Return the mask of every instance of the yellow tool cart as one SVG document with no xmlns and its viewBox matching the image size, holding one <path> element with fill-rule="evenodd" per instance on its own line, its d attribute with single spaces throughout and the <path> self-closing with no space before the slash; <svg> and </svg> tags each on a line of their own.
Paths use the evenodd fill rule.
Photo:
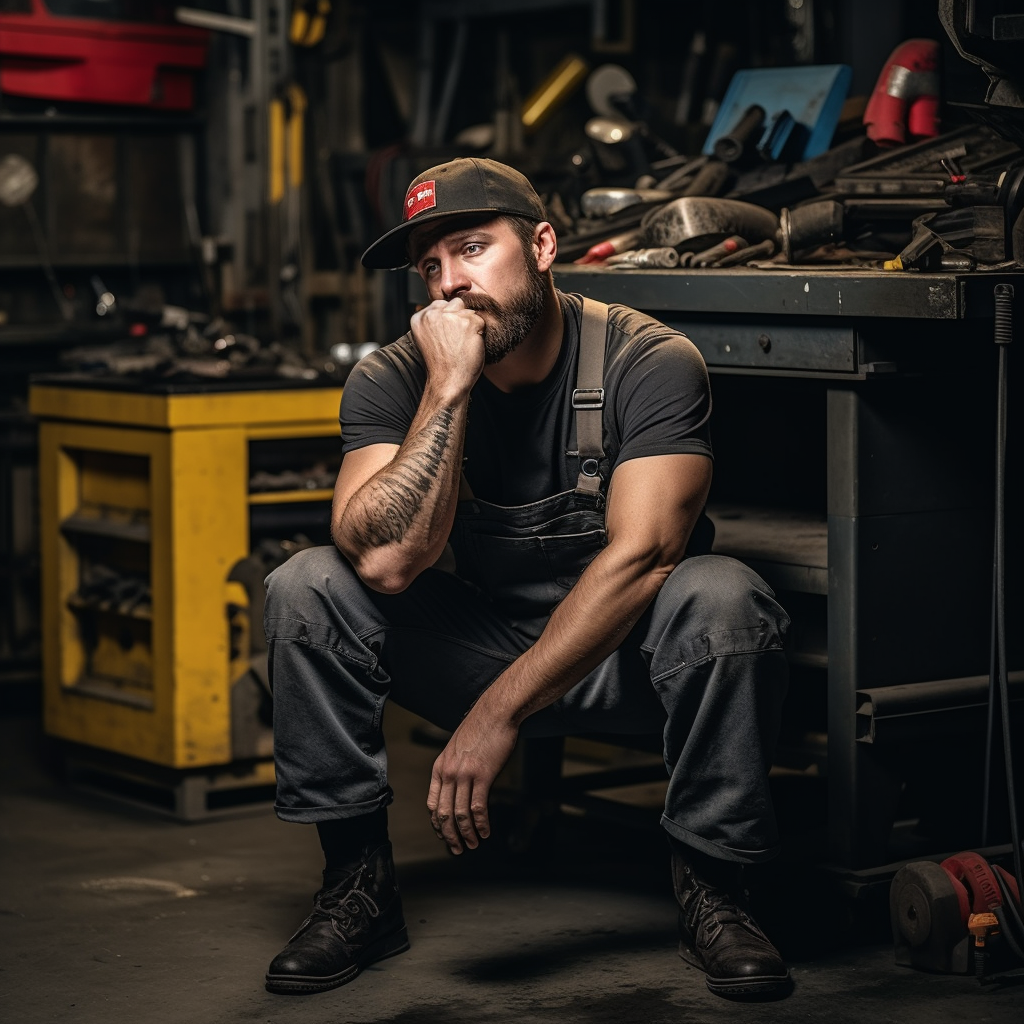
<svg viewBox="0 0 1024 1024">
<path fill-rule="evenodd" d="M 338 412 L 341 390 L 337 384 L 304 387 L 293 381 L 258 385 L 259 390 L 205 386 L 185 392 L 128 391 L 112 382 L 42 378 L 30 388 L 30 409 L 39 421 L 41 553 L 42 565 L 44 722 L 47 734 L 65 740 L 69 767 L 80 776 L 185 818 L 201 817 L 243 802 L 244 795 L 274 783 L 267 724 L 239 722 L 239 716 L 253 714 L 254 699 L 237 684 L 253 674 L 250 660 L 263 624 L 255 619 L 262 605 L 232 571 L 249 557 L 258 538 L 321 529 L 328 523 L 334 473 L 340 458 Z M 316 458 L 316 472 L 299 472 Z"/>
</svg>

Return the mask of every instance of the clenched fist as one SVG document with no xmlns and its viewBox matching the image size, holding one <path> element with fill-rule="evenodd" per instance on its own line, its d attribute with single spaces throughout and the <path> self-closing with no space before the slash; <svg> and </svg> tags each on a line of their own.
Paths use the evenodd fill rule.
<svg viewBox="0 0 1024 1024">
<path fill-rule="evenodd" d="M 438 299 L 416 312 L 411 319 L 411 329 L 414 340 L 425 361 L 428 379 L 432 386 L 456 393 L 467 393 L 477 381 L 484 367 L 485 357 L 484 338 L 485 322 L 478 313 L 466 307 L 461 298 L 456 297 L 448 301 Z"/>
</svg>

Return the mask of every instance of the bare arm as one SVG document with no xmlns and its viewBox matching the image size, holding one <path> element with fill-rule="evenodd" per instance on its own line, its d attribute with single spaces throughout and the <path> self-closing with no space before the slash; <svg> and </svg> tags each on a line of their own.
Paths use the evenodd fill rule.
<svg viewBox="0 0 1024 1024">
<path fill-rule="evenodd" d="M 332 539 L 369 587 L 385 593 L 401 592 L 416 575 L 439 558 L 450 531 L 456 506 L 465 427 L 466 405 L 428 403 L 426 396 L 402 446 L 376 445 L 347 454 L 337 481 L 332 516 Z"/>
<path fill-rule="evenodd" d="M 711 460 L 701 455 L 666 455 L 628 461 L 616 469 L 611 482 L 606 520 L 609 542 L 587 568 L 575 586 L 555 610 L 539 640 L 496 679 L 468 713 L 434 765 L 427 804 L 435 828 L 456 854 L 464 845 L 474 849 L 489 833 L 487 798 L 491 784 L 512 752 L 522 720 L 561 697 L 621 644 L 683 556 L 691 531 L 704 505 L 711 480 Z"/>
<path fill-rule="evenodd" d="M 447 542 L 457 503 L 469 394 L 483 367 L 482 320 L 458 299 L 434 302 L 412 318 L 413 335 L 427 366 L 427 380 L 421 401 L 404 442 L 399 446 L 375 444 L 348 454 L 343 461 L 335 489 L 332 517 L 332 539 L 369 587 L 388 594 L 402 591 L 422 570 L 436 561 Z"/>
</svg>

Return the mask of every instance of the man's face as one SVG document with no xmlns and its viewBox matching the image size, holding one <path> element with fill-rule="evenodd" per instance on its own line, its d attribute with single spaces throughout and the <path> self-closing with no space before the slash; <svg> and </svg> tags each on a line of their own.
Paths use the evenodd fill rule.
<svg viewBox="0 0 1024 1024">
<path fill-rule="evenodd" d="M 410 241 L 416 268 L 425 282 L 431 300 L 461 298 L 466 307 L 478 312 L 485 322 L 484 341 L 486 363 L 497 363 L 520 345 L 534 327 L 542 311 L 547 291 L 547 277 L 538 270 L 533 246 L 526 247 L 505 219 L 497 218 L 476 224 L 457 223 L 450 231 L 433 227 L 412 234 Z"/>
</svg>

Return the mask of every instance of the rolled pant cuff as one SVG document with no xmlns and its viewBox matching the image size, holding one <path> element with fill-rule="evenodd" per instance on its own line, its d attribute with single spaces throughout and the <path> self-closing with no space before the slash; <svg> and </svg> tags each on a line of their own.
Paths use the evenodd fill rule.
<svg viewBox="0 0 1024 1024">
<path fill-rule="evenodd" d="M 297 807 L 275 804 L 275 812 L 278 818 L 284 821 L 298 823 L 314 823 L 328 820 L 360 817 L 390 805 L 393 799 L 393 792 L 389 789 L 373 800 L 354 804 L 325 805 L 310 807 Z"/>
<path fill-rule="evenodd" d="M 752 864 L 766 862 L 777 856 L 781 847 L 777 845 L 760 849 L 747 849 L 732 847 L 708 840 L 680 826 L 666 815 L 661 818 L 662 827 L 674 838 L 685 845 L 690 846 L 712 857 L 732 862 Z"/>
</svg>

